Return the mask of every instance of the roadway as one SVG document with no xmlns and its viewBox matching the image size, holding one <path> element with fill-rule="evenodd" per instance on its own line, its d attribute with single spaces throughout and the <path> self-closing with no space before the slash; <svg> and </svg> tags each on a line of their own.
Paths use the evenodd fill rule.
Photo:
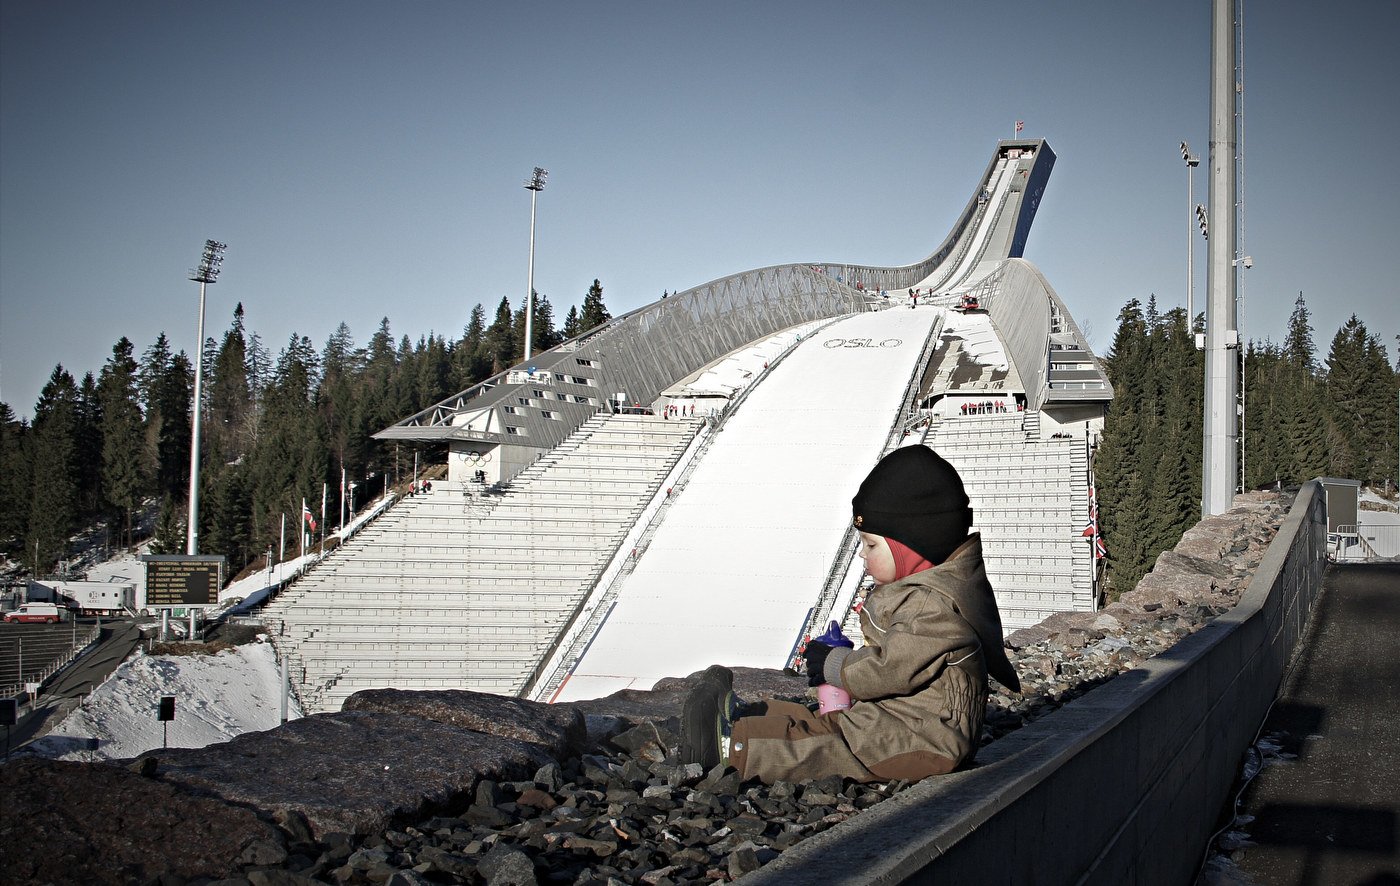
<svg viewBox="0 0 1400 886">
<path fill-rule="evenodd" d="M 107 620 L 103 619 L 97 644 L 56 674 L 46 683 L 34 704 L 25 703 L 20 706 L 18 724 L 9 731 L 10 748 L 15 749 L 41 736 L 58 723 L 97 685 L 101 683 L 132 653 L 140 641 L 140 627 L 135 619 Z M 73 628 L 69 623 L 50 627 L 35 625 L 5 625 L 0 632 L 0 649 L 7 648 L 26 637 L 37 638 L 39 630 L 71 632 Z M 77 625 L 78 632 L 87 631 L 96 620 L 80 619 Z"/>
<path fill-rule="evenodd" d="M 1400 563 L 1331 566 L 1298 656 L 1264 725 L 1262 736 L 1278 744 L 1283 757 L 1266 765 L 1245 791 L 1239 813 L 1255 819 L 1239 827 L 1253 843 L 1234 861 L 1251 882 L 1265 886 L 1289 884 L 1379 884 L 1400 882 L 1400 644 Z"/>
</svg>

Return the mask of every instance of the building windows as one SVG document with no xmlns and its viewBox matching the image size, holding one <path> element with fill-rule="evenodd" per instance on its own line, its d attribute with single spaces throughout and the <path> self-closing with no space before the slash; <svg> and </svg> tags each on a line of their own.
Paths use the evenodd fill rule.
<svg viewBox="0 0 1400 886">
<path fill-rule="evenodd" d="M 518 436 L 526 436 L 524 429 L 513 426 L 505 426 L 505 431 L 507 435 Z"/>
<path fill-rule="evenodd" d="M 518 409 L 514 406 L 507 405 L 503 407 L 503 411 L 508 414 L 518 414 Z"/>
</svg>

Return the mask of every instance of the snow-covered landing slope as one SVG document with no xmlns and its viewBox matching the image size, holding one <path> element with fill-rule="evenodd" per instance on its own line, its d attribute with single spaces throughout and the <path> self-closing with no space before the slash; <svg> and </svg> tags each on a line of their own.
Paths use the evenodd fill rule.
<svg viewBox="0 0 1400 886">
<path fill-rule="evenodd" d="M 719 661 L 731 666 L 782 667 L 824 582 L 850 518 L 850 498 L 881 452 L 939 308 L 896 309 L 850 317 L 813 334 L 772 371 L 731 418 L 672 505 L 669 514 L 622 589 L 614 610 L 558 695 L 560 701 L 597 697 L 625 688 L 646 689 L 664 676 L 683 675 Z"/>
</svg>

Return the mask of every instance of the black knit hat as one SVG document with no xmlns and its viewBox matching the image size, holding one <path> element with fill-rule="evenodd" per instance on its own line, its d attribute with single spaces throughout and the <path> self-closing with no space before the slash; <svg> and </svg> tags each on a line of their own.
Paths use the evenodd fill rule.
<svg viewBox="0 0 1400 886">
<path fill-rule="evenodd" d="M 934 564 L 941 563 L 966 540 L 972 521 L 972 511 L 960 477 L 952 465 L 926 446 L 912 445 L 894 450 L 881 459 L 862 483 L 853 500 L 853 522 L 857 530 L 897 540 Z"/>
</svg>

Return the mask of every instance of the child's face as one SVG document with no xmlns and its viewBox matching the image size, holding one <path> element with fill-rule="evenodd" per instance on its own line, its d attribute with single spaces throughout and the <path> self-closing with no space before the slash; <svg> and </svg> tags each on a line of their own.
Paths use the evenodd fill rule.
<svg viewBox="0 0 1400 886">
<path fill-rule="evenodd" d="M 879 583 L 886 583 L 896 580 L 896 567 L 893 555 L 884 537 L 860 531 L 859 556 L 865 560 L 866 572 Z"/>
</svg>

